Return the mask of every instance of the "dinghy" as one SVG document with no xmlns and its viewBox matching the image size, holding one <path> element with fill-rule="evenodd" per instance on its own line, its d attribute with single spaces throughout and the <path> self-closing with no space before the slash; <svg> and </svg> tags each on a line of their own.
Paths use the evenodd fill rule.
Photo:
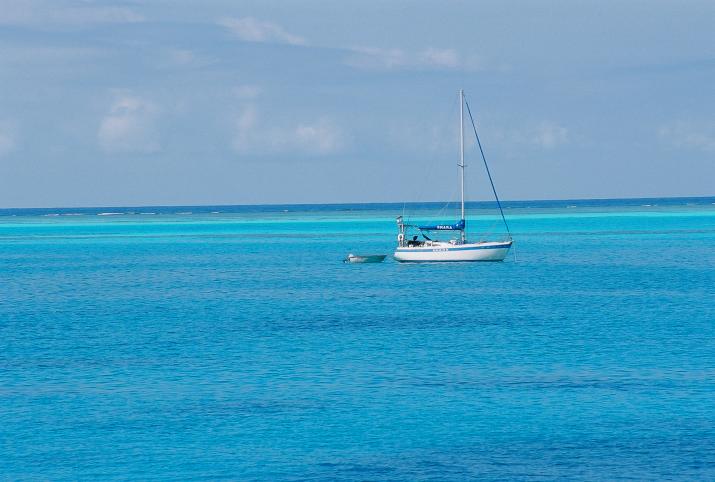
<svg viewBox="0 0 715 482">
<path fill-rule="evenodd" d="M 342 261 L 345 263 L 378 263 L 383 262 L 387 255 L 355 255 L 351 253 L 347 255 L 347 257 Z"/>
</svg>

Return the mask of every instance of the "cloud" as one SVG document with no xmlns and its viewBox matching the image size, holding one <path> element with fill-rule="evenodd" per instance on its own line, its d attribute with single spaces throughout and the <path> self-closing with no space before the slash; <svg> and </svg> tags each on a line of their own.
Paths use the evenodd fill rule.
<svg viewBox="0 0 715 482">
<path fill-rule="evenodd" d="M 363 47 L 351 49 L 351 53 L 344 62 L 353 67 L 371 69 L 390 69 L 398 67 L 402 67 L 409 64 L 406 53 L 400 49 L 387 49 Z"/>
<path fill-rule="evenodd" d="M 105 23 L 131 23 L 142 22 L 146 19 L 140 14 L 130 8 L 118 6 L 101 6 L 88 4 L 76 6 L 64 6 L 56 2 L 49 2 L 42 0 L 5 0 L 0 11 L 0 24 L 9 25 L 75 25 Z"/>
<path fill-rule="evenodd" d="M 8 121 L 0 121 L 0 157 L 4 156 L 11 152 L 15 148 L 16 142 L 16 131 L 13 124 Z"/>
<path fill-rule="evenodd" d="M 493 123 L 476 123 L 480 138 L 487 151 L 491 151 L 490 146 L 518 146 L 523 150 L 537 148 L 547 150 L 554 149 L 573 141 L 568 128 L 546 119 L 539 122 L 532 122 L 519 126 L 511 126 L 507 127 Z M 458 131 L 452 123 L 451 119 L 446 122 L 437 122 L 433 119 L 411 121 L 405 125 L 395 124 L 388 132 L 390 142 L 399 148 L 415 152 L 448 153 L 454 151 L 458 141 Z M 465 127 L 465 150 L 469 151 L 476 148 L 476 140 L 467 116 Z"/>
<path fill-rule="evenodd" d="M 457 68 L 460 64 L 460 58 L 458 53 L 452 49 L 446 49 L 428 48 L 420 54 L 420 59 L 423 64 L 440 67 L 451 68 Z"/>
<path fill-rule="evenodd" d="M 356 47 L 348 49 L 349 54 L 344 61 L 347 65 L 357 68 L 373 70 L 475 70 L 481 69 L 481 64 L 476 57 L 466 58 L 454 49 L 447 49 L 431 47 L 418 51 L 412 52 L 397 48 Z"/>
<path fill-rule="evenodd" d="M 327 117 L 321 117 L 314 119 L 275 126 L 270 126 L 265 123 L 261 122 L 255 106 L 250 105 L 243 108 L 241 112 L 234 120 L 234 134 L 231 144 L 233 149 L 239 153 L 263 154 L 268 153 L 294 153 L 320 155 L 330 154 L 340 151 L 346 143 L 346 137 L 341 128 Z"/>
<path fill-rule="evenodd" d="M 413 154 L 420 154 L 429 153 L 430 155 L 456 152 L 459 140 L 457 128 L 453 122 L 437 122 L 432 118 L 419 118 L 404 122 L 391 123 L 384 131 L 386 142 L 393 148 Z M 465 146 L 469 147 L 473 137 L 465 129 Z"/>
<path fill-rule="evenodd" d="M 218 59 L 203 51 L 181 48 L 169 48 L 162 51 L 155 64 L 158 68 L 163 68 L 196 69 L 205 68 L 216 64 Z"/>
<path fill-rule="evenodd" d="M 243 100 L 247 100 L 254 99 L 261 94 L 262 90 L 259 86 L 253 85 L 245 84 L 243 85 L 239 85 L 233 88 L 232 91 L 233 95 L 238 99 Z"/>
<path fill-rule="evenodd" d="M 521 150 L 537 148 L 547 150 L 555 149 L 573 141 L 573 137 L 568 128 L 549 120 L 543 120 L 539 122 L 531 122 L 518 126 L 511 124 L 506 128 L 503 123 L 491 123 L 477 124 L 481 141 L 486 145 L 488 151 L 490 146 L 499 146 L 512 148 L 516 146 Z M 465 144 L 471 148 L 472 144 L 476 144 L 470 125 L 467 129 L 465 140 Z"/>
<path fill-rule="evenodd" d="M 169 56 L 172 63 L 178 65 L 190 65 L 196 61 L 196 54 L 192 50 L 184 49 L 173 49 L 169 51 Z"/>
<path fill-rule="evenodd" d="M 72 23 L 136 23 L 146 21 L 144 16 L 128 8 L 122 7 L 100 6 L 102 7 L 92 6 L 86 6 L 84 7 L 72 8 L 57 12 L 52 18 L 57 22 Z"/>
<path fill-rule="evenodd" d="M 147 153 L 159 151 L 160 147 L 156 137 L 156 128 L 155 124 L 158 110 L 155 104 L 125 91 L 119 91 L 116 95 L 107 115 L 101 120 L 97 136 L 101 148 L 108 152 L 140 152 Z"/>
<path fill-rule="evenodd" d="M 296 126 L 292 133 L 296 145 L 301 147 L 305 150 L 325 154 L 335 152 L 341 148 L 343 143 L 341 131 L 330 121 L 324 117 L 311 123 L 302 123 Z"/>
<path fill-rule="evenodd" d="M 232 33 L 242 40 L 249 42 L 266 43 L 280 43 L 294 45 L 306 45 L 305 39 L 299 36 L 289 33 L 281 26 L 271 22 L 263 21 L 250 17 L 223 17 L 216 22 L 227 29 Z"/>
<path fill-rule="evenodd" d="M 536 127 L 533 133 L 530 137 L 532 143 L 543 148 L 550 149 L 566 143 L 568 140 L 568 129 L 548 121 L 545 121 Z"/>
<path fill-rule="evenodd" d="M 687 148 L 705 151 L 706 152 L 715 152 L 715 123 L 711 122 L 698 122 L 679 120 L 663 126 L 659 130 L 659 134 L 662 139 L 679 148 Z"/>
<path fill-rule="evenodd" d="M 398 48 L 362 47 L 352 47 L 336 46 L 337 49 L 347 53 L 344 64 L 357 68 L 379 70 L 407 69 L 420 70 L 432 69 L 439 70 L 482 70 L 483 62 L 475 56 L 465 57 L 454 49 L 431 47 L 416 51 L 408 51 Z M 304 38 L 288 32 L 278 24 L 259 20 L 252 17 L 223 17 L 218 20 L 217 24 L 227 29 L 242 40 L 249 42 L 286 44 L 306 46 L 310 43 Z"/>
<path fill-rule="evenodd" d="M 232 147 L 239 152 L 247 152 L 257 144 L 257 135 L 255 131 L 256 121 L 256 114 L 255 107 L 249 106 L 245 108 L 235 120 L 235 128 L 234 137 L 232 141 Z"/>
</svg>

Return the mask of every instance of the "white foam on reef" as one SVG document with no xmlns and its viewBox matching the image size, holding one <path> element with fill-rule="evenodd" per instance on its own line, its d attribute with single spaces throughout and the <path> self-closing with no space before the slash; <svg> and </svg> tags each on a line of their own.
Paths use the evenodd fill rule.
<svg viewBox="0 0 715 482">
<path fill-rule="evenodd" d="M 99 213 L 96 215 L 101 216 L 120 215 L 122 215 L 125 213 L 118 212 L 106 212 L 102 213 Z"/>
<path fill-rule="evenodd" d="M 210 214 L 218 214 L 221 212 L 219 211 L 214 211 L 210 212 Z"/>
<path fill-rule="evenodd" d="M 43 215 L 44 216 L 58 216 L 61 214 L 55 213 L 50 213 Z"/>
<path fill-rule="evenodd" d="M 143 215 L 154 215 L 157 213 L 153 212 L 141 212 L 138 214 Z"/>
<path fill-rule="evenodd" d="M 63 213 L 62 216 L 80 216 L 85 215 L 82 213 Z"/>
<path fill-rule="evenodd" d="M 174 214 L 181 215 L 190 215 L 193 213 L 191 212 L 177 212 Z"/>
</svg>

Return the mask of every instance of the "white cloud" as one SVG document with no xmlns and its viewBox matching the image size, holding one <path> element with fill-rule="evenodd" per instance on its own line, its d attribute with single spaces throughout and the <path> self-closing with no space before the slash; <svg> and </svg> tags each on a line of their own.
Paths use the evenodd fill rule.
<svg viewBox="0 0 715 482">
<path fill-rule="evenodd" d="M 395 70 L 399 69 L 416 70 L 432 69 L 441 70 L 478 70 L 482 64 L 475 58 L 466 58 L 454 49 L 446 49 L 430 47 L 420 51 L 408 51 L 397 48 L 356 47 L 348 49 L 350 53 L 344 61 L 348 65 L 357 68 L 377 70 Z"/>
<path fill-rule="evenodd" d="M 387 141 L 393 147 L 406 152 L 423 154 L 426 152 L 432 154 L 441 154 L 455 153 L 459 142 L 458 132 L 453 122 L 436 122 L 432 119 L 420 118 L 422 119 L 413 119 L 408 122 L 401 122 L 391 123 L 385 132 Z M 465 131 L 465 143 L 469 148 L 472 137 Z"/>
<path fill-rule="evenodd" d="M 293 153 L 323 155 L 338 152 L 345 146 L 346 137 L 341 128 L 328 118 L 324 117 L 295 123 L 287 123 L 276 126 L 271 126 L 261 121 L 259 117 L 255 106 L 251 105 L 245 107 L 234 120 L 234 134 L 231 145 L 236 152 L 243 153 Z"/>
<path fill-rule="evenodd" d="M 75 23 L 136 23 L 145 21 L 145 17 L 131 9 L 123 7 L 101 6 L 87 6 L 83 7 L 72 8 L 60 11 L 51 18 L 58 22 Z"/>
<path fill-rule="evenodd" d="M 245 100 L 255 99 L 257 97 L 261 94 L 262 90 L 259 86 L 253 85 L 245 84 L 243 85 L 239 85 L 233 88 L 232 91 L 233 95 L 238 99 Z"/>
<path fill-rule="evenodd" d="M 325 154 L 335 152 L 342 147 L 343 140 L 343 136 L 340 130 L 332 122 L 325 118 L 321 118 L 311 123 L 302 123 L 295 127 L 292 133 L 296 144 L 305 150 Z"/>
<path fill-rule="evenodd" d="M 522 150 L 537 148 L 547 150 L 555 149 L 573 141 L 573 137 L 568 128 L 549 120 L 543 120 L 539 122 L 531 122 L 518 126 L 512 125 L 505 127 L 503 118 L 500 123 L 483 122 L 478 124 L 480 138 L 489 151 L 489 146 L 497 146 L 515 148 Z M 465 144 L 470 146 L 476 143 L 469 124 L 465 140 Z"/>
<path fill-rule="evenodd" d="M 158 110 L 154 103 L 136 96 L 126 91 L 120 91 L 115 94 L 115 98 L 106 116 L 101 120 L 97 135 L 99 143 L 102 149 L 108 152 L 142 152 L 146 153 L 158 151 L 160 147 L 157 140 L 155 123 L 158 114 Z"/>
<path fill-rule="evenodd" d="M 336 48 L 349 54 L 344 60 L 344 64 L 357 68 L 379 70 L 407 69 L 422 70 L 430 69 L 443 70 L 465 70 L 474 71 L 483 69 L 483 62 L 475 56 L 464 56 L 454 49 L 446 48 L 428 47 L 422 50 L 410 51 L 397 48 L 363 47 L 351 47 L 337 46 Z M 244 41 L 266 43 L 278 43 L 294 45 L 309 45 L 308 41 L 304 38 L 286 31 L 283 27 L 277 24 L 256 19 L 252 17 L 223 17 L 218 20 L 217 24 L 227 29 Z"/>
<path fill-rule="evenodd" d="M 196 55 L 193 51 L 186 49 L 172 49 L 169 53 L 170 60 L 177 65 L 188 65 L 194 63 L 196 59 Z"/>
<path fill-rule="evenodd" d="M 438 67 L 453 68 L 457 68 L 460 64 L 460 56 L 454 49 L 446 49 L 428 48 L 420 54 L 420 60 L 426 65 L 430 65 Z"/>
<path fill-rule="evenodd" d="M 16 142 L 16 131 L 13 124 L 8 121 L 0 121 L 0 157 L 1 157 L 9 153 L 15 148 Z"/>
<path fill-rule="evenodd" d="M 251 150 L 257 143 L 258 136 L 255 131 L 256 119 L 256 112 L 254 106 L 249 106 L 245 108 L 235 120 L 235 131 L 231 146 L 238 152 L 243 152 Z"/>
<path fill-rule="evenodd" d="M 492 149 L 517 148 L 521 151 L 528 151 L 536 148 L 547 150 L 554 149 L 573 141 L 572 136 L 568 129 L 552 121 L 529 122 L 519 126 L 510 125 L 506 128 L 503 117 L 500 122 L 477 122 L 477 130 L 488 156 Z M 450 118 L 437 121 L 434 117 L 403 123 L 396 123 L 387 131 L 389 140 L 397 148 L 412 152 L 445 153 L 449 156 L 454 154 L 459 141 L 458 129 Z M 465 110 L 465 150 L 469 152 L 477 148 L 471 124 Z M 474 150 L 470 155 L 479 156 L 478 150 Z"/>
<path fill-rule="evenodd" d="M 306 45 L 305 39 L 299 36 L 289 33 L 281 26 L 271 22 L 263 21 L 250 17 L 223 17 L 216 22 L 226 28 L 242 40 L 250 42 L 271 43 L 281 43 L 293 45 Z"/>
<path fill-rule="evenodd" d="M 43 0 L 5 0 L 0 9 L 0 24 L 9 25 L 74 25 L 104 23 L 134 23 L 146 20 L 143 16 L 130 8 L 118 6 L 101 6 L 89 4 L 74 6 L 64 6 L 56 2 L 50 2 Z"/>
<path fill-rule="evenodd" d="M 535 128 L 534 132 L 530 137 L 532 143 L 543 148 L 550 149 L 560 145 L 565 144 L 568 140 L 568 129 L 548 121 L 544 121 Z"/>
<path fill-rule="evenodd" d="M 217 64 L 217 58 L 203 52 L 195 50 L 178 48 L 170 48 L 162 52 L 162 56 L 155 66 L 163 68 L 182 68 L 197 69 L 211 66 Z"/>
<path fill-rule="evenodd" d="M 371 69 L 390 69 L 404 66 L 409 64 L 407 55 L 403 50 L 394 48 L 392 49 L 386 49 L 363 47 L 359 47 L 351 49 L 351 53 L 344 62 L 353 67 Z"/>
<path fill-rule="evenodd" d="M 715 123 L 711 122 L 698 122 L 679 120 L 670 124 L 662 126 L 659 130 L 659 134 L 661 138 L 679 148 L 688 148 L 710 152 L 715 152 Z"/>
</svg>

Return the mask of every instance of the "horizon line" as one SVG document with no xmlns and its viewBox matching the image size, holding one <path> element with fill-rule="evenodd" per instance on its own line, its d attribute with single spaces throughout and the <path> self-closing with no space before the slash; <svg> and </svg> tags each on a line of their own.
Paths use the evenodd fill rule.
<svg viewBox="0 0 715 482">
<path fill-rule="evenodd" d="M 110 208 L 166 208 L 189 207 L 244 207 L 281 206 L 334 206 L 357 205 L 391 205 L 424 204 L 437 204 L 457 202 L 453 201 L 437 200 L 433 201 L 382 201 L 360 202 L 337 202 L 281 203 L 249 203 L 227 204 L 172 204 L 116 205 L 92 205 L 70 206 L 46 206 L 0 207 L 0 211 L 38 209 L 87 209 Z M 513 199 L 501 200 L 502 203 L 554 202 L 611 201 L 623 201 L 664 199 L 668 200 L 685 199 L 710 199 L 715 198 L 715 194 L 708 196 L 672 196 L 650 197 L 618 197 L 610 198 L 606 197 L 584 198 L 558 198 L 526 199 L 521 200 Z M 476 200 L 472 201 L 465 201 L 466 204 L 475 203 L 496 203 L 496 200 Z"/>
</svg>

